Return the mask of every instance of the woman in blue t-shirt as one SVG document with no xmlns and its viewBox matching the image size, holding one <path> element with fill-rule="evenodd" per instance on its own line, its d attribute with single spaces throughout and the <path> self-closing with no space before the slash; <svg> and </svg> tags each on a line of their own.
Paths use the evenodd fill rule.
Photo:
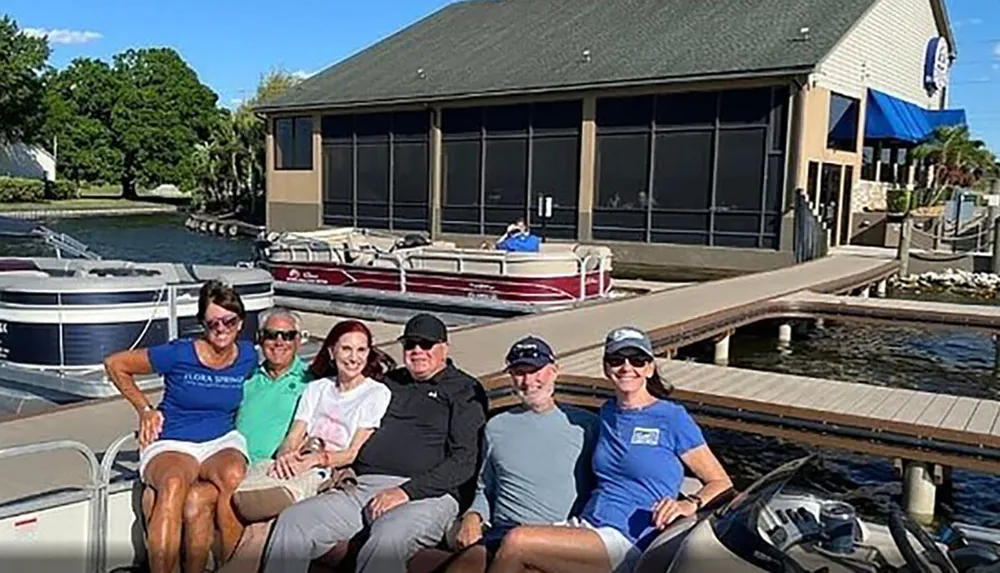
<svg viewBox="0 0 1000 573">
<path fill-rule="evenodd" d="M 567 522 L 551 526 L 522 526 L 508 533 L 490 569 L 491 573 L 517 571 L 626 573 L 632 570 L 642 552 L 662 529 L 678 518 L 692 515 L 702 506 L 732 487 L 730 478 L 706 443 L 698 426 L 684 408 L 668 399 L 669 390 L 657 373 L 652 345 L 648 337 L 637 328 L 623 327 L 614 330 L 606 337 L 603 362 L 605 375 L 615 386 L 615 396 L 600 408 L 600 429 L 591 462 L 597 483 L 580 515 Z M 705 484 L 695 495 L 679 495 L 686 466 Z"/>
<path fill-rule="evenodd" d="M 151 573 L 171 573 L 178 563 L 181 544 L 183 507 L 189 488 L 198 480 L 210 481 L 220 492 L 216 515 L 224 553 L 230 554 L 242 530 L 230 504 L 231 495 L 244 476 L 248 457 L 245 439 L 235 428 L 235 415 L 242 400 L 243 384 L 257 366 L 257 353 L 252 343 L 238 340 L 246 315 L 242 301 L 233 288 L 213 279 L 205 283 L 200 291 L 197 318 L 205 329 L 204 336 L 194 339 L 180 339 L 149 348 L 119 352 L 108 357 L 105 366 L 109 378 L 137 411 L 139 418 L 138 440 L 140 445 L 139 476 L 154 493 L 151 509 L 144 506 L 149 520 L 147 542 Z M 164 377 L 162 401 L 153 407 L 135 383 L 135 375 L 158 373 Z"/>
</svg>

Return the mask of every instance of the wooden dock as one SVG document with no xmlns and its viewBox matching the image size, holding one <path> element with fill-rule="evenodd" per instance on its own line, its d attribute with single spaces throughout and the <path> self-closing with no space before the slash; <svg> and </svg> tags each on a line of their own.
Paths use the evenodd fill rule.
<svg viewBox="0 0 1000 573">
<path fill-rule="evenodd" d="M 869 455 L 925 462 L 989 473 L 1000 473 L 1000 401 L 965 397 L 704 364 L 691 361 L 659 360 L 660 371 L 675 388 L 673 398 L 684 404 L 701 423 L 708 426 L 781 438 L 815 446 L 839 448 Z M 558 392 L 560 400 L 580 405 L 597 406 L 612 395 L 612 385 L 603 375 L 601 348 L 564 357 Z M 507 377 L 496 375 L 485 381 L 494 408 L 514 404 Z"/>
<path fill-rule="evenodd" d="M 885 279 L 896 272 L 897 264 L 893 261 L 865 257 L 831 256 L 816 261 L 767 272 L 675 288 L 637 297 L 629 297 L 598 305 L 534 315 L 482 325 L 474 325 L 451 330 L 451 355 L 458 366 L 484 380 L 502 369 L 504 352 L 515 340 L 529 334 L 539 335 L 550 341 L 561 355 L 568 356 L 601 347 L 606 332 L 617 326 L 628 324 L 644 329 L 657 341 L 667 334 L 696 323 L 750 313 L 752 309 L 769 301 L 804 291 L 832 294 L 844 293 Z M 109 399 L 87 404 L 63 407 L 47 413 L 0 422 L 0 447 L 72 438 L 100 454 L 115 439 L 135 429 L 135 412 L 122 399 Z M 0 487 L 0 503 L 39 492 L 82 484 L 84 466 L 73 452 L 58 452 L 0 461 L 0 472 L 5 478 Z M 134 444 L 130 444 L 120 458 L 119 471 L 128 472 L 134 468 L 137 457 Z M 399 346 L 390 337 L 382 339 L 387 350 L 399 361 Z"/>
</svg>

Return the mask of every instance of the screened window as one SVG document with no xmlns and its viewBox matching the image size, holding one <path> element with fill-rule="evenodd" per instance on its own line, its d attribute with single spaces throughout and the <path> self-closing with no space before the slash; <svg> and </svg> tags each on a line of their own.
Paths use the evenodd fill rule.
<svg viewBox="0 0 1000 573">
<path fill-rule="evenodd" d="M 279 170 L 311 170 L 313 166 L 312 141 L 312 118 L 307 116 L 288 118 L 278 118 L 274 122 L 275 160 L 275 168 Z"/>
<path fill-rule="evenodd" d="M 483 107 L 445 109 L 442 114 L 442 127 L 444 174 L 442 228 L 444 232 L 497 235 L 503 232 L 508 224 L 523 216 L 536 232 L 541 232 L 542 224 L 537 215 L 536 202 L 541 195 L 553 198 L 553 217 L 545 222 L 545 236 L 572 238 L 576 237 L 578 196 L 579 134 L 583 105 L 578 101 L 551 102 Z"/>
<path fill-rule="evenodd" d="M 788 92 L 784 86 L 720 92 L 694 92 L 597 100 L 597 169 L 593 235 L 596 239 L 777 249 L 783 196 Z"/>
<path fill-rule="evenodd" d="M 392 113 L 325 116 L 322 121 L 323 149 L 324 221 L 327 225 L 423 231 L 429 230 L 429 137 L 430 121 L 428 112 L 399 112 Z"/>
</svg>

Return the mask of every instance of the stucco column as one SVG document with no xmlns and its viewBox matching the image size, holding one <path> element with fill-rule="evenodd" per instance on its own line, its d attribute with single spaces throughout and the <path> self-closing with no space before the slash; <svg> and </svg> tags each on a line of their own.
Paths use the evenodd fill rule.
<svg viewBox="0 0 1000 573">
<path fill-rule="evenodd" d="M 324 198 L 324 192 L 323 188 L 325 175 L 324 170 L 322 128 L 322 115 L 318 113 L 312 115 L 312 171 L 315 175 L 314 179 L 315 183 L 315 196 L 317 201 L 315 228 L 318 229 L 323 226 Z"/>
<path fill-rule="evenodd" d="M 273 230 L 271 218 L 271 190 L 273 189 L 274 169 L 275 160 L 274 155 L 273 120 L 271 117 L 265 117 L 265 182 L 265 194 L 263 199 L 265 204 L 265 229 L 269 231 Z"/>
<path fill-rule="evenodd" d="M 595 189 L 596 157 L 596 98 L 593 94 L 584 95 L 581 126 L 580 165 L 580 172 L 578 192 L 578 225 L 577 237 L 579 242 L 586 242 L 592 240 L 592 220 Z"/>
<path fill-rule="evenodd" d="M 429 184 L 430 194 L 430 236 L 435 239 L 441 235 L 441 218 L 443 197 L 442 193 L 443 171 L 443 151 L 441 125 L 441 108 L 433 108 L 431 112 L 430 157 L 430 180 Z"/>
</svg>

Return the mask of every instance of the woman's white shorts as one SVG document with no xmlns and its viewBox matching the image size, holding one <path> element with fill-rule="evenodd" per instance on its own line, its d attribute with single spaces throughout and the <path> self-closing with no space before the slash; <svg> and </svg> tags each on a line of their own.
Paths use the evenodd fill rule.
<svg viewBox="0 0 1000 573">
<path fill-rule="evenodd" d="M 177 452 L 187 454 L 195 458 L 199 464 L 214 454 L 226 449 L 236 449 L 243 455 L 245 459 L 249 459 L 247 444 L 244 436 L 238 430 L 233 430 L 215 439 L 203 442 L 196 442 L 177 440 L 157 440 L 140 451 L 138 472 L 141 478 L 145 481 L 145 469 L 148 464 L 156 455 L 166 452 Z"/>
<path fill-rule="evenodd" d="M 612 573 L 631 573 L 635 568 L 642 554 L 641 550 L 619 531 L 611 527 L 596 527 L 585 520 L 572 516 L 568 521 L 558 523 L 556 525 L 589 529 L 596 532 L 600 537 L 606 548 L 611 564 Z"/>
</svg>

